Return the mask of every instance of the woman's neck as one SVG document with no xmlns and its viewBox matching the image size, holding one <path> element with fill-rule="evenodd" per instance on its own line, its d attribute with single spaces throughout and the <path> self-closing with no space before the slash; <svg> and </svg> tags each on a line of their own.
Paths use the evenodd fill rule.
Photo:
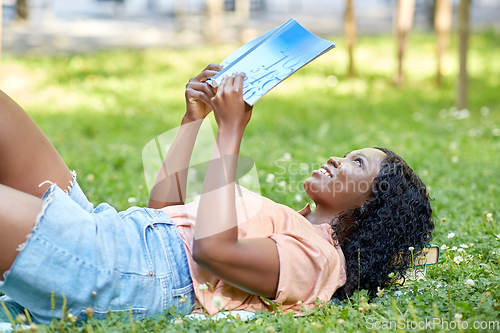
<svg viewBox="0 0 500 333">
<path fill-rule="evenodd" d="M 313 224 L 331 223 L 340 212 L 335 212 L 331 209 L 325 209 L 322 205 L 318 205 L 315 209 L 311 211 L 305 216 L 307 220 L 311 222 Z"/>
</svg>

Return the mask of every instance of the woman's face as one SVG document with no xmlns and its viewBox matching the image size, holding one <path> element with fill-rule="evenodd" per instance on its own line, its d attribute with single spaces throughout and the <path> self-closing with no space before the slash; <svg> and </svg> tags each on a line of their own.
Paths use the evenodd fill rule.
<svg viewBox="0 0 500 333">
<path fill-rule="evenodd" d="M 359 207 L 369 199 L 373 197 L 372 186 L 373 180 L 380 172 L 382 160 L 386 157 L 386 154 L 380 150 L 372 148 L 366 148 L 349 152 L 344 158 L 330 157 L 327 163 L 317 170 L 313 171 L 311 177 L 306 180 L 304 184 L 305 191 L 311 199 L 315 202 L 317 206 L 322 206 L 338 213 L 350 208 Z"/>
</svg>

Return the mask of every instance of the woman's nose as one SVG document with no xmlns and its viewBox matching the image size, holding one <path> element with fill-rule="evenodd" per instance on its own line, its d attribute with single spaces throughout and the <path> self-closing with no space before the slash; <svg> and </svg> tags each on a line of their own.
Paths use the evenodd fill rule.
<svg viewBox="0 0 500 333">
<path fill-rule="evenodd" d="M 338 158 L 334 157 L 330 157 L 328 160 L 328 164 L 330 164 L 336 168 L 338 168 L 341 164 L 340 160 Z"/>
</svg>

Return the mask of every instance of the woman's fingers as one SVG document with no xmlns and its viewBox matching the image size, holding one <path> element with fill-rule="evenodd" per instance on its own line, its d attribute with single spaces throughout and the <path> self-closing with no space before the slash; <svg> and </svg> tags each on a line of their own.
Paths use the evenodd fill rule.
<svg viewBox="0 0 500 333">
<path fill-rule="evenodd" d="M 225 99 L 226 101 L 233 100 L 233 102 L 237 102 L 239 100 L 242 102 L 243 85 L 245 77 L 245 73 L 235 73 L 230 76 L 224 76 L 219 86 L 218 86 L 216 94 L 211 99 L 212 103 L 221 104 Z"/>
<path fill-rule="evenodd" d="M 220 65 L 210 64 L 199 74 L 195 77 L 190 80 L 190 82 L 204 82 L 208 79 L 214 76 L 222 70 L 224 68 Z"/>
<path fill-rule="evenodd" d="M 228 76 L 224 76 L 222 80 L 220 85 L 218 86 L 216 96 L 222 96 L 226 88 L 227 83 L 228 79 Z"/>
<path fill-rule="evenodd" d="M 243 73 L 238 73 L 240 74 L 236 76 L 234 82 L 234 87 L 238 90 L 242 90 L 243 88 L 244 78 L 245 80 L 246 75 Z"/>
<path fill-rule="evenodd" d="M 241 96 L 243 89 L 243 84 L 245 77 L 245 73 L 235 73 L 230 76 L 224 76 L 221 82 L 218 87 L 215 95 L 211 99 L 212 102 L 220 103 L 224 98 L 233 98 L 237 96 L 237 95 Z"/>
<path fill-rule="evenodd" d="M 210 71 L 204 71 L 202 72 L 198 75 L 190 80 L 190 82 L 201 82 L 203 83 L 207 81 L 207 79 L 208 79 L 216 75 L 216 74 L 220 72 L 218 71 L 208 70 Z"/>
<path fill-rule="evenodd" d="M 188 100 L 191 102 L 195 102 L 193 101 L 198 100 L 210 105 L 210 98 L 204 93 L 200 91 L 197 91 L 193 89 L 188 89 Z"/>
<path fill-rule="evenodd" d="M 234 73 L 234 74 L 228 77 L 225 83 L 224 87 L 224 91 L 227 92 L 232 92 L 230 91 L 234 90 L 234 85 L 235 77 L 237 74 L 238 73 Z"/>
<path fill-rule="evenodd" d="M 209 85 L 206 83 L 195 82 L 191 82 L 187 84 L 187 89 L 190 89 L 201 92 L 207 95 L 209 99 L 215 96 L 215 92 L 213 88 Z"/>
<path fill-rule="evenodd" d="M 215 95 L 214 87 L 213 89 L 208 83 L 194 82 L 189 82 L 186 86 L 186 96 L 190 101 L 195 100 L 200 100 L 210 106 L 210 101 Z"/>
<path fill-rule="evenodd" d="M 221 95 L 225 92 L 230 92 L 234 90 L 237 91 L 241 91 L 243 88 L 243 83 L 245 78 L 245 74 L 243 73 L 235 73 L 230 76 L 225 76 L 222 81 L 220 85 L 218 86 L 217 95 Z"/>
<path fill-rule="evenodd" d="M 216 89 L 206 83 L 207 79 L 211 78 L 221 71 L 222 66 L 218 65 L 210 64 L 199 74 L 195 77 L 191 78 L 186 85 L 185 95 L 186 101 L 186 111 L 185 118 L 191 120 L 197 120 L 205 118 L 212 110 L 211 100 L 215 95 Z"/>
<path fill-rule="evenodd" d="M 203 70 L 209 70 L 220 71 L 224 68 L 223 67 L 222 65 L 214 64 L 210 64 Z"/>
</svg>

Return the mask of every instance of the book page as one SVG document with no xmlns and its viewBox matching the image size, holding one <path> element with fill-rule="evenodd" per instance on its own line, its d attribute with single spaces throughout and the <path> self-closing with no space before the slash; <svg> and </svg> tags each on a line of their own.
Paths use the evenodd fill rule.
<svg viewBox="0 0 500 333">
<path fill-rule="evenodd" d="M 231 54 L 219 64 L 225 67 L 229 66 L 232 62 L 236 60 L 245 53 L 262 41 L 266 38 L 271 34 L 276 31 L 279 27 L 277 27 L 258 37 L 242 46 Z"/>
<path fill-rule="evenodd" d="M 231 75 L 236 72 L 244 72 L 246 76 L 244 83 L 244 100 L 250 105 L 252 105 L 276 85 L 297 70 L 318 56 L 334 47 L 334 43 L 320 38 L 310 33 L 294 20 L 291 20 L 277 30 L 247 55 L 225 69 L 224 74 Z M 223 75 L 211 79 L 217 86 L 222 81 Z"/>
</svg>

